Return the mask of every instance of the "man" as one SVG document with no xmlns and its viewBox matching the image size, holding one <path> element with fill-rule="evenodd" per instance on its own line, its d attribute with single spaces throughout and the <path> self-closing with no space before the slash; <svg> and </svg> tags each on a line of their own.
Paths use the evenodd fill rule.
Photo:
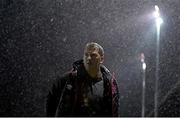
<svg viewBox="0 0 180 118">
<path fill-rule="evenodd" d="M 106 67 L 102 65 L 102 64 L 104 60 L 104 51 L 102 47 L 98 44 L 93 42 L 89 43 L 87 43 L 84 50 L 83 60 L 80 60 L 73 63 L 73 68 L 70 72 L 66 73 L 63 77 L 57 78 L 56 82 L 54 83 L 51 91 L 49 92 L 47 100 L 47 116 L 118 116 L 118 101 L 119 97 L 118 92 L 118 87 L 114 77 L 112 75 Z"/>
</svg>

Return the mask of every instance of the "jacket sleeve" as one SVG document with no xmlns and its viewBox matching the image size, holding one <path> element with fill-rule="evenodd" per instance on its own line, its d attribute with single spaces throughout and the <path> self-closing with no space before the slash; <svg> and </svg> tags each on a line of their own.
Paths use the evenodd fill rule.
<svg viewBox="0 0 180 118">
<path fill-rule="evenodd" d="M 56 110 L 58 106 L 61 94 L 62 94 L 62 91 L 65 85 L 66 79 L 67 81 L 67 76 L 62 76 L 64 77 L 57 77 L 57 78 L 53 83 L 52 87 L 49 92 L 47 96 L 46 105 L 46 116 L 51 117 L 55 116 Z"/>
<path fill-rule="evenodd" d="M 104 90 L 105 92 L 104 91 L 105 95 L 105 100 L 107 100 L 105 106 L 106 106 L 105 109 L 105 116 L 108 117 L 106 116 L 111 117 L 118 117 L 119 100 L 119 92 L 117 82 L 114 77 L 114 74 L 108 74 L 111 75 L 107 78 L 110 78 L 106 80 L 106 78 L 104 84 L 106 85 Z M 108 84 L 105 84 L 106 83 Z"/>
<path fill-rule="evenodd" d="M 114 76 L 114 75 L 113 73 L 112 82 L 112 116 L 114 117 L 118 117 L 118 113 L 119 103 L 119 94 L 118 85 L 116 80 Z"/>
</svg>

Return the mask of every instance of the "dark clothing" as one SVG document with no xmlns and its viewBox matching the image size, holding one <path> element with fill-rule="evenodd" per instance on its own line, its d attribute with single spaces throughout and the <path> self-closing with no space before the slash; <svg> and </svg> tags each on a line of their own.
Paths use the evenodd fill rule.
<svg viewBox="0 0 180 118">
<path fill-rule="evenodd" d="M 115 80 L 106 67 L 102 66 L 100 67 L 102 74 L 102 78 L 91 78 L 86 71 L 82 60 L 78 61 L 73 64 L 73 70 L 67 73 L 64 77 L 58 78 L 57 79 L 55 83 L 53 85 L 52 89 L 49 93 L 47 100 L 47 116 L 118 116 L 118 101 L 119 97 L 118 92 L 118 88 L 117 84 Z"/>
</svg>

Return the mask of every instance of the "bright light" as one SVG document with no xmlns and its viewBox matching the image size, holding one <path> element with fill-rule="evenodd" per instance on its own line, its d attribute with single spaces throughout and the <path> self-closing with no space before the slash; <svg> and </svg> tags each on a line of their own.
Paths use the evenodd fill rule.
<svg viewBox="0 0 180 118">
<path fill-rule="evenodd" d="M 153 15 L 156 19 L 157 18 L 160 16 L 160 13 L 156 11 L 153 13 Z"/>
<path fill-rule="evenodd" d="M 153 14 L 155 18 L 156 18 L 160 17 L 159 8 L 156 4 L 155 6 L 155 10 Z"/>
<path fill-rule="evenodd" d="M 142 66 L 143 70 L 147 69 L 146 68 L 146 63 L 143 63 Z"/>
<path fill-rule="evenodd" d="M 155 10 L 154 14 L 156 22 L 157 32 L 157 42 L 156 57 L 156 70 L 155 75 L 156 79 L 155 84 L 155 88 L 154 103 L 154 116 L 157 117 L 158 115 L 158 101 L 159 103 L 158 99 L 159 94 L 158 96 L 159 93 L 158 92 L 158 88 L 159 74 L 158 69 L 159 71 L 159 47 L 160 33 L 160 29 L 161 25 L 163 22 L 162 18 L 160 16 L 159 8 L 156 4 L 155 6 Z M 142 68 L 146 68 L 146 65 L 142 65 L 145 66 Z"/>
<path fill-rule="evenodd" d="M 156 18 L 156 23 L 157 25 L 161 25 L 163 22 L 162 18 L 161 17 L 157 17 L 159 18 Z"/>
<path fill-rule="evenodd" d="M 156 4 L 155 7 L 155 11 L 159 12 L 159 8 Z"/>
<path fill-rule="evenodd" d="M 155 16 L 156 22 L 157 27 L 161 27 L 160 26 L 163 22 L 162 18 L 160 16 L 159 8 L 156 4 L 155 6 L 155 10 L 153 14 L 154 18 Z"/>
</svg>

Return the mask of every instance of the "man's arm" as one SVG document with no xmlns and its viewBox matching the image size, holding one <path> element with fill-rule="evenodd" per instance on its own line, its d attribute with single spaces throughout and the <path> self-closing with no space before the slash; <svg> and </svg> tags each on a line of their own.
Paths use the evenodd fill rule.
<svg viewBox="0 0 180 118">
<path fill-rule="evenodd" d="M 105 109 L 105 116 L 108 117 L 106 116 L 112 117 L 116 117 L 118 116 L 119 100 L 119 92 L 117 82 L 114 77 L 114 74 L 109 74 L 109 78 L 108 76 L 109 79 L 105 79 L 104 84 L 105 84 L 104 89 L 105 93 L 104 96 L 106 101 L 107 99 L 105 106 L 106 106 Z"/>
<path fill-rule="evenodd" d="M 118 117 L 118 113 L 119 103 L 119 94 L 118 85 L 116 80 L 114 76 L 114 72 L 113 74 L 112 77 L 113 75 L 112 80 L 112 116 L 117 117 Z"/>
<path fill-rule="evenodd" d="M 48 117 L 52 117 L 55 116 L 56 110 L 60 101 L 59 102 L 60 98 L 60 97 L 62 93 L 62 91 L 65 85 L 66 79 L 67 81 L 67 76 L 63 76 L 65 77 L 61 77 L 61 78 L 59 77 L 55 80 L 52 87 L 47 96 L 46 107 L 46 114 Z"/>
</svg>

